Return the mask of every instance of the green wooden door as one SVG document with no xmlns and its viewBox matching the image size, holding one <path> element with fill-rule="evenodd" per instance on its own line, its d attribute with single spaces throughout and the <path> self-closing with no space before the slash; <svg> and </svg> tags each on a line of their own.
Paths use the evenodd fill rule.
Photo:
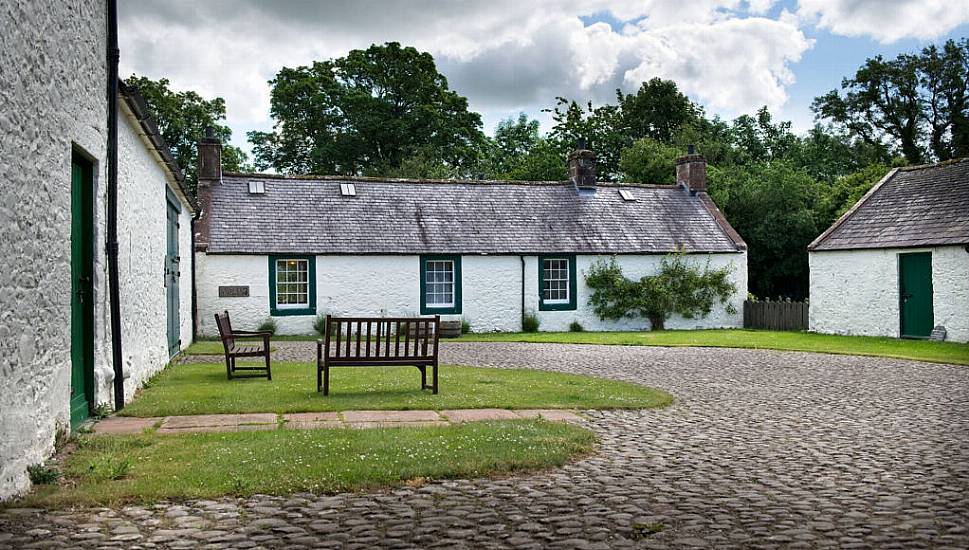
<svg viewBox="0 0 969 550">
<path fill-rule="evenodd" d="M 180 270 L 179 266 L 180 260 L 178 247 L 179 213 L 179 208 L 169 200 L 167 204 L 167 251 L 165 261 L 165 274 L 167 313 L 167 329 L 169 354 L 170 358 L 179 352 L 180 346 L 179 288 Z"/>
<path fill-rule="evenodd" d="M 934 321 L 931 252 L 899 254 L 900 323 L 900 332 L 902 337 L 915 338 L 925 338 L 929 336 L 933 328 Z"/>
<path fill-rule="evenodd" d="M 71 208 L 71 379 L 70 408 L 71 426 L 76 426 L 88 418 L 94 399 L 93 391 L 94 307 L 93 281 L 94 259 L 94 208 L 93 165 L 77 155 L 72 156 Z"/>
</svg>

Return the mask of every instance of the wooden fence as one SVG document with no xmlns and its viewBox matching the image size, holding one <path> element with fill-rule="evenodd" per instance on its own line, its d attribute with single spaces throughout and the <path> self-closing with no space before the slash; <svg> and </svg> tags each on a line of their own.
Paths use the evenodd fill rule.
<svg viewBox="0 0 969 550">
<path fill-rule="evenodd" d="M 767 300 L 754 302 L 749 300 L 744 302 L 743 317 L 744 328 L 749 328 L 773 330 L 808 330 L 808 312 L 809 304 L 805 302 L 794 302 L 789 300 L 779 301 L 771 301 Z"/>
</svg>

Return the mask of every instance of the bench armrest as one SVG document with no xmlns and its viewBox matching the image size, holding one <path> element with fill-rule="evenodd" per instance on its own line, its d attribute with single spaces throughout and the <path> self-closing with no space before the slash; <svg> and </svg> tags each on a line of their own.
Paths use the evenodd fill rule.
<svg viewBox="0 0 969 550">
<path fill-rule="evenodd" d="M 232 336 L 258 337 L 271 336 L 274 334 L 267 331 L 250 331 L 234 330 Z"/>
</svg>

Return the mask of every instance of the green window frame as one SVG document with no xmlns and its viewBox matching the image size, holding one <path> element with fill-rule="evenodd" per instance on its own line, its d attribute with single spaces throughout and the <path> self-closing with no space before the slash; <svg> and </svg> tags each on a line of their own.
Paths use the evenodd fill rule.
<svg viewBox="0 0 969 550">
<path fill-rule="evenodd" d="M 556 311 L 577 310 L 576 258 L 574 254 L 560 254 L 558 255 L 539 255 L 538 260 L 538 277 L 539 311 Z M 562 275 L 567 276 L 567 280 L 563 280 Z M 563 291 L 568 295 L 562 296 Z M 563 267 L 562 262 L 568 264 Z"/>
<path fill-rule="evenodd" d="M 270 316 L 278 316 L 316 315 L 316 256 L 298 255 L 269 255 L 269 271 Z M 301 262 L 305 262 L 305 269 L 301 269 Z M 277 280 L 277 276 L 280 276 L 288 280 Z M 299 299 L 305 294 L 305 300 Z M 287 265 L 280 266 L 280 261 Z M 291 263 L 293 268 L 288 268 Z"/>
<path fill-rule="evenodd" d="M 462 307 L 461 257 L 457 255 L 420 255 L 420 309 L 421 315 L 449 314 L 461 314 Z"/>
</svg>

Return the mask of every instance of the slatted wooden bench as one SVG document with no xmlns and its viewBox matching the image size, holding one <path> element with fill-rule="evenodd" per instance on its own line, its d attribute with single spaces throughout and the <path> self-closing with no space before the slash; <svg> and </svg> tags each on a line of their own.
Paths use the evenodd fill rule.
<svg viewBox="0 0 969 550">
<path fill-rule="evenodd" d="M 270 343 L 271 332 L 238 331 L 232 329 L 229 315 L 226 310 L 223 314 L 215 314 L 216 323 L 224 349 L 228 379 L 254 377 L 265 377 L 271 381 L 270 353 L 271 349 Z M 240 357 L 264 357 L 265 366 L 236 366 L 236 360 Z M 235 340 L 240 339 L 252 339 L 257 338 L 262 339 L 262 346 L 252 345 L 239 345 Z M 254 371 L 246 374 L 237 374 L 237 371 Z"/>
<path fill-rule="evenodd" d="M 438 394 L 438 357 L 440 326 L 440 317 L 426 318 L 389 318 L 335 317 L 327 315 L 325 321 L 325 338 L 317 341 L 318 391 L 328 396 L 330 367 L 349 366 L 415 366 L 421 373 L 421 389 L 432 389 L 433 394 Z M 427 367 L 432 368 L 432 384 L 427 384 Z"/>
</svg>

